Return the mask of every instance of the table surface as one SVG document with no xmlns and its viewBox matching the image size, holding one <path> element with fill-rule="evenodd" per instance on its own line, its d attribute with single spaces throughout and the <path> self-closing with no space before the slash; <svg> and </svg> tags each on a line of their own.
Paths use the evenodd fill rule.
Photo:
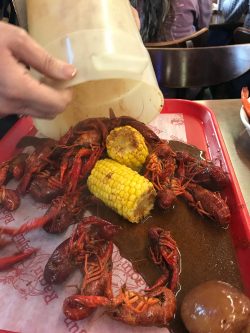
<svg viewBox="0 0 250 333">
<path fill-rule="evenodd" d="M 240 113 L 241 103 L 240 99 L 226 100 L 212 100 L 196 101 L 199 103 L 206 106 L 211 109 L 214 113 L 217 119 L 226 146 L 237 178 L 239 183 L 240 188 L 247 206 L 249 213 L 250 211 L 250 186 L 249 182 L 250 178 L 250 137 L 246 131 L 244 126 L 241 121 L 240 117 Z"/>
</svg>

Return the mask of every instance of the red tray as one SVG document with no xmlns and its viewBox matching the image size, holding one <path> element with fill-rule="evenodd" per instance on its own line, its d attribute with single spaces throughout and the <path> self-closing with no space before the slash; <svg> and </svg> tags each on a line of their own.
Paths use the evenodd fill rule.
<svg viewBox="0 0 250 333">
<path fill-rule="evenodd" d="M 168 99 L 165 103 L 162 113 L 179 113 L 183 114 L 187 138 L 187 142 L 198 147 L 199 149 L 204 150 L 209 158 L 220 163 L 224 169 L 229 173 L 231 180 L 231 184 L 226 194 L 232 215 L 232 220 L 230 225 L 231 233 L 235 248 L 243 284 L 247 295 L 250 297 L 250 220 L 248 211 L 245 203 L 227 151 L 217 122 L 212 110 L 200 104 L 193 102 L 184 100 Z M 0 162 L 9 158 L 16 152 L 16 144 L 24 135 L 32 135 L 36 132 L 30 117 L 26 117 L 19 120 L 0 142 Z"/>
</svg>

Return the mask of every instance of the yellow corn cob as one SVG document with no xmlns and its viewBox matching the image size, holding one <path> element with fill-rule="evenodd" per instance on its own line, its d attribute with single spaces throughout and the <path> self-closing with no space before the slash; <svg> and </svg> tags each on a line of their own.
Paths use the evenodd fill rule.
<svg viewBox="0 0 250 333">
<path fill-rule="evenodd" d="M 134 170 L 139 171 L 142 167 L 145 162 L 146 158 L 148 155 L 148 150 L 144 138 L 139 131 L 130 126 L 124 126 L 122 127 L 118 127 L 111 131 L 106 140 L 107 154 L 108 152 L 109 157 L 116 161 L 129 167 Z"/>
<path fill-rule="evenodd" d="M 91 193 L 101 200 L 108 206 L 127 219 L 131 222 L 137 223 L 149 214 L 150 211 L 153 207 L 156 194 L 152 183 L 147 179 L 126 166 L 110 159 L 104 159 L 98 161 L 92 170 L 91 174 L 88 178 L 87 183 L 89 189 Z"/>
</svg>

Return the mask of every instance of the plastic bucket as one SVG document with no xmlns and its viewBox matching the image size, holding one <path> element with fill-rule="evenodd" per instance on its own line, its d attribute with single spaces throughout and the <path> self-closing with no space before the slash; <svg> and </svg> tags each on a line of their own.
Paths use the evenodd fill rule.
<svg viewBox="0 0 250 333">
<path fill-rule="evenodd" d="M 73 101 L 62 114 L 58 115 L 54 120 L 46 120 L 34 119 L 35 125 L 39 131 L 48 136 L 57 138 L 64 134 L 71 126 L 88 117 L 108 116 L 111 107 L 117 116 L 126 115 L 147 123 L 157 116 L 163 106 L 163 96 L 158 86 L 149 55 L 143 44 L 137 27 L 134 20 L 128 0 L 80 0 L 72 2 L 72 0 L 27 0 L 28 25 L 31 36 L 51 54 L 76 66 L 77 74 L 73 80 L 63 83 L 41 78 L 40 74 L 36 73 L 38 78 L 53 86 L 59 87 L 72 86 L 74 94 Z"/>
</svg>

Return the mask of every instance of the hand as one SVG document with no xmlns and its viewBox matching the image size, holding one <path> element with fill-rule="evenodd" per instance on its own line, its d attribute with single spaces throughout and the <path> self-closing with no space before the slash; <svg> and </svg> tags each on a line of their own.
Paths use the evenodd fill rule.
<svg viewBox="0 0 250 333">
<path fill-rule="evenodd" d="M 0 61 L 0 116 L 5 116 L 11 114 L 18 114 L 29 115 L 41 118 L 53 118 L 59 113 L 63 111 L 67 104 L 71 101 L 72 93 L 69 89 L 59 90 L 54 89 L 45 85 L 31 77 L 31 76 L 25 65 L 29 66 L 37 70 L 41 73 L 51 78 L 61 80 L 68 80 L 72 79 L 76 72 L 75 68 L 72 66 L 52 57 L 42 48 L 22 29 L 6 23 L 0 22 L 0 48 L 1 52 Z"/>
<path fill-rule="evenodd" d="M 138 11 L 132 6 L 131 5 L 131 10 L 135 20 L 137 26 L 140 31 L 140 19 L 138 13 Z"/>
</svg>

